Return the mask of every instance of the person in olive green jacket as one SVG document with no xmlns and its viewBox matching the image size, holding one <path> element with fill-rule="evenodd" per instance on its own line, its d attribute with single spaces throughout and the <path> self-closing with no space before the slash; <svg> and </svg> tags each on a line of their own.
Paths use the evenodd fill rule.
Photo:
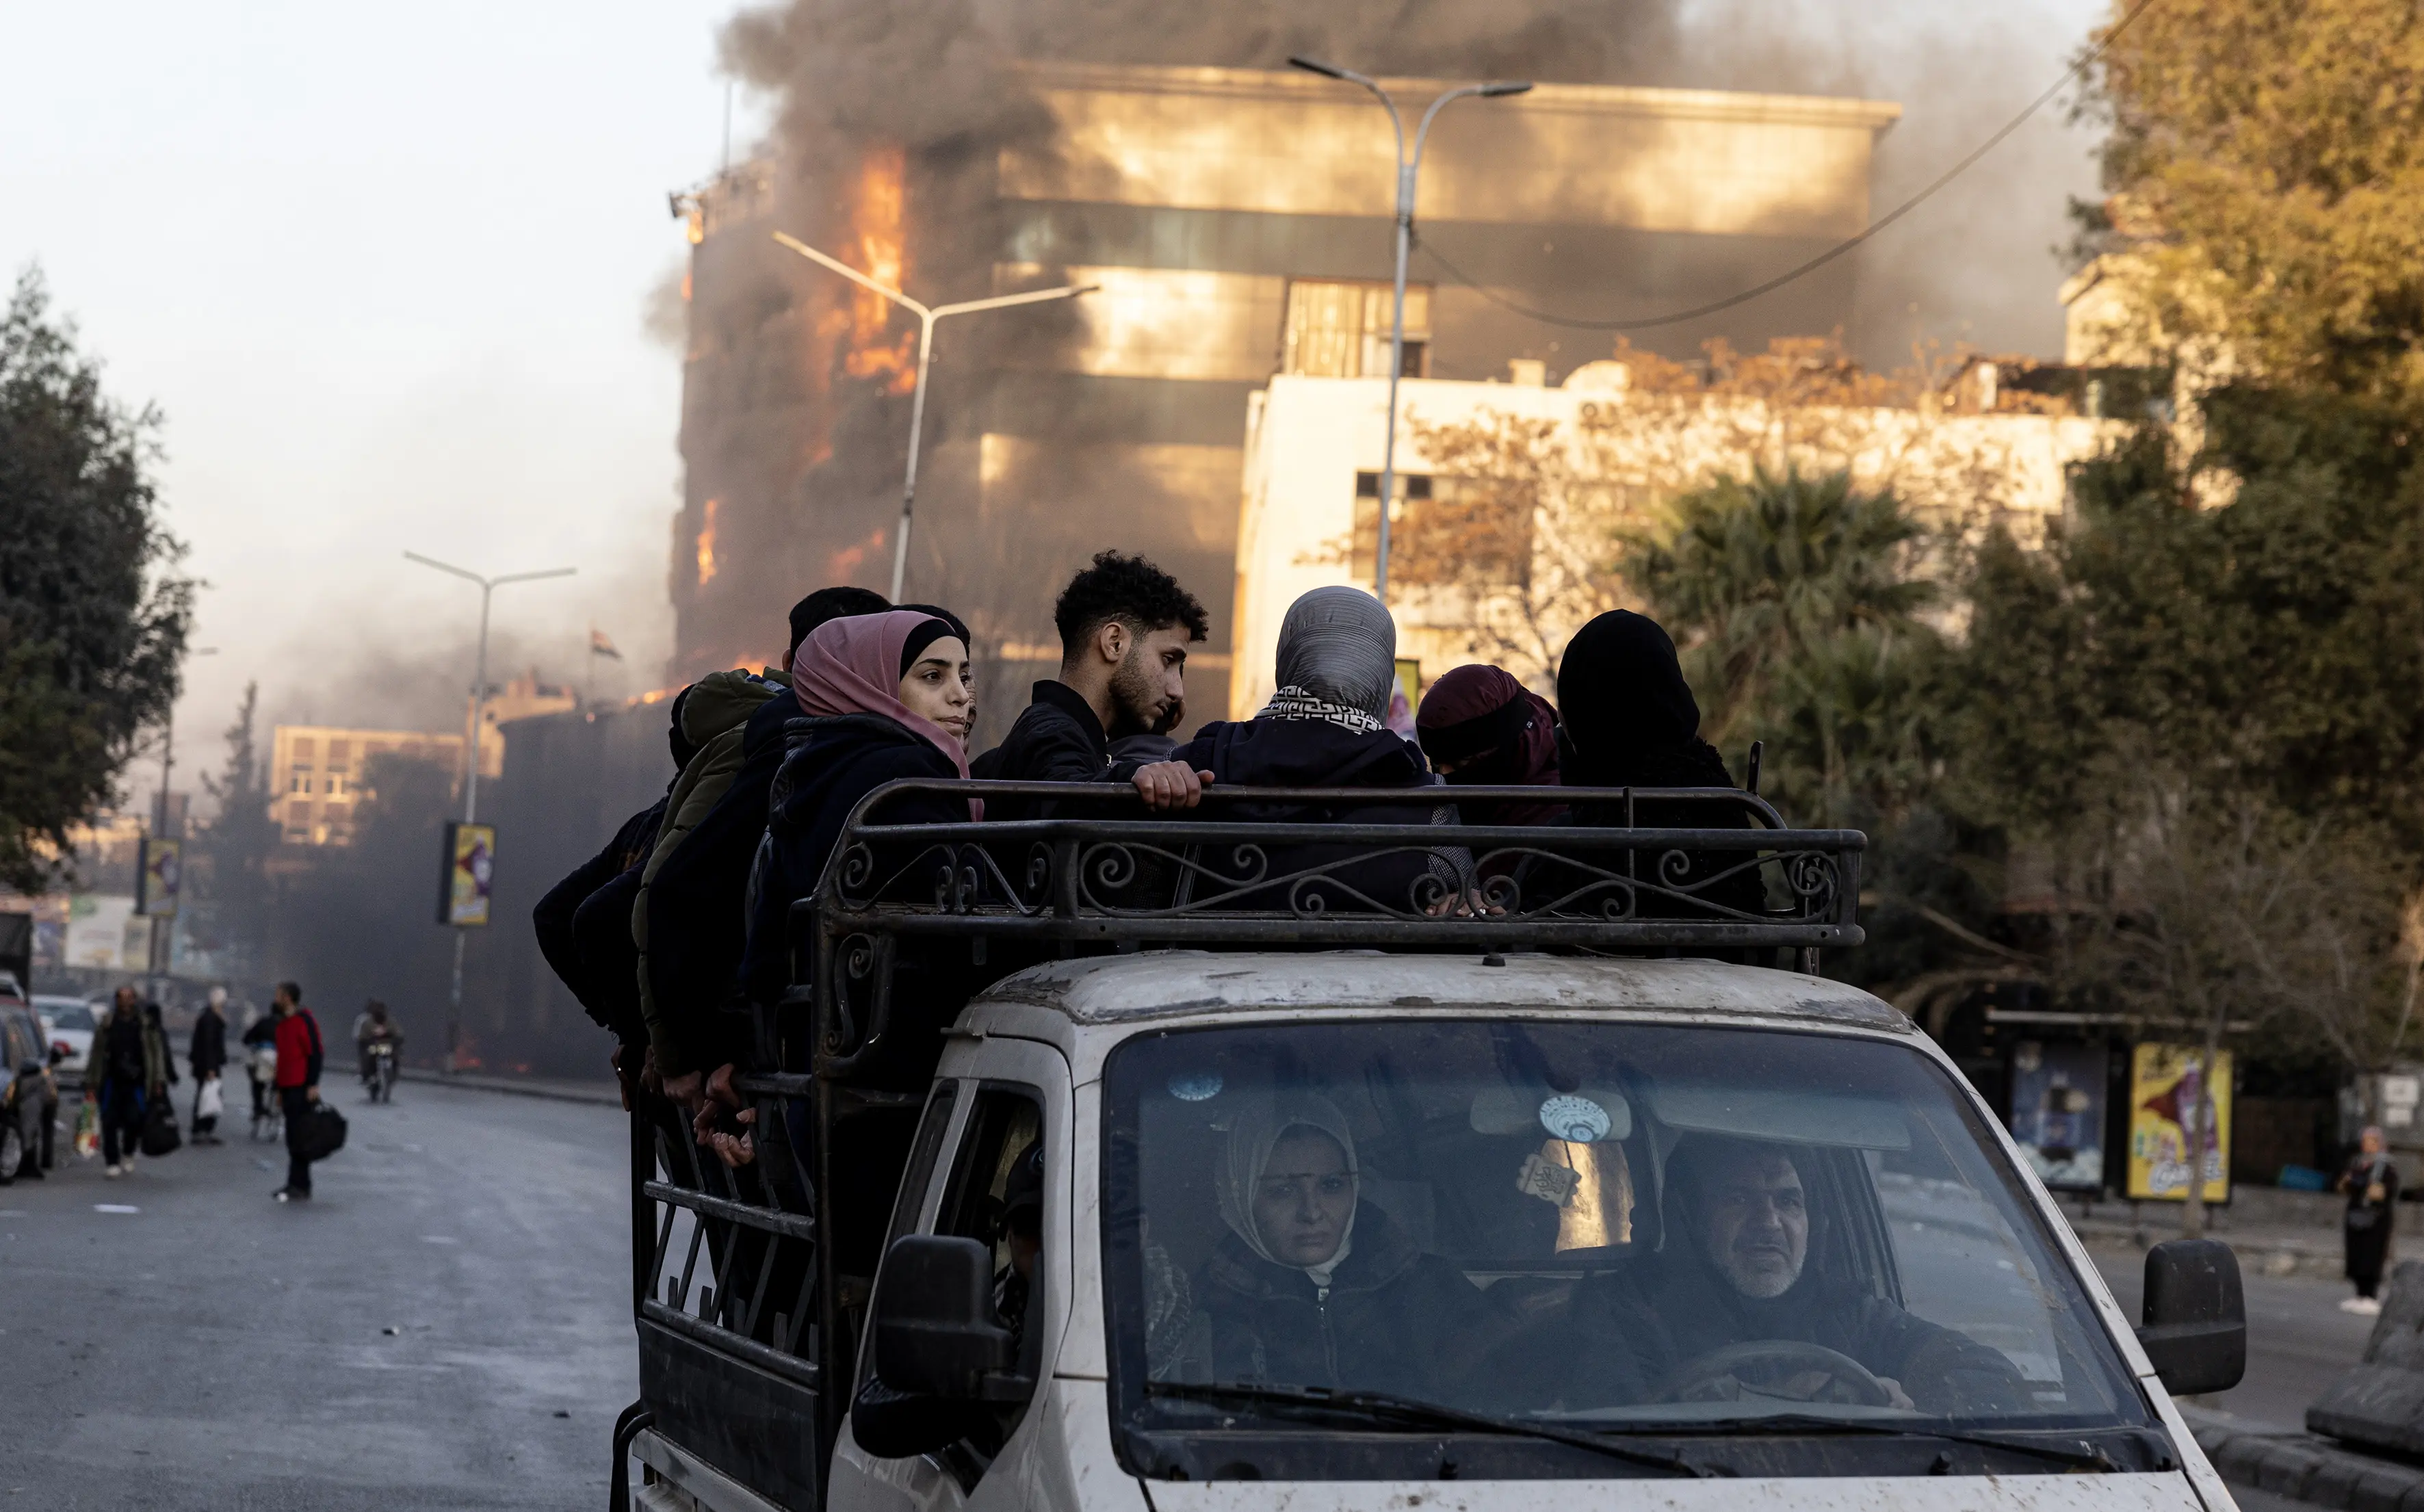
<svg viewBox="0 0 2424 1512">
<path fill-rule="evenodd" d="M 652 986 L 648 968 L 650 889 L 664 862 L 724 796 L 743 763 L 742 736 L 752 715 L 772 699 L 789 696 L 788 676 L 769 667 L 761 676 L 737 670 L 713 673 L 688 689 L 682 717 L 682 734 L 694 750 L 667 796 L 662 820 L 646 863 L 632 912 L 632 939 L 639 952 L 637 981 L 642 1017 L 647 1028 L 651 1056 L 659 1077 L 673 1081 L 697 1070 L 669 1027 Z"/>
</svg>

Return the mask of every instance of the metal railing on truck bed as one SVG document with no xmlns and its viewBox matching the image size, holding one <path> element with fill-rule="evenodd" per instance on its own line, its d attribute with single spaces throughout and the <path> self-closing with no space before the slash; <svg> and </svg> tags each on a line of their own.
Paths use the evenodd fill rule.
<svg viewBox="0 0 2424 1512">
<path fill-rule="evenodd" d="M 1813 971 L 1821 949 L 1858 946 L 1859 831 L 1790 829 L 1764 800 L 1732 789 L 1432 788 L 1205 789 L 1200 809 L 1153 815 L 1127 786 L 917 781 L 889 783 L 855 805 L 814 892 L 790 905 L 791 987 L 779 1003 L 753 1007 L 754 1062 L 734 1085 L 754 1110 L 755 1163 L 734 1171 L 692 1141 L 687 1121 L 662 1101 L 632 1115 L 634 1299 L 643 1393 L 617 1429 L 617 1512 L 629 1440 L 644 1425 L 776 1506 L 807 1512 L 820 1505 L 827 1461 L 857 1381 L 856 1345 L 889 1202 L 869 1202 L 866 1191 L 896 1186 L 933 1070 L 918 1034 L 902 1029 L 904 993 L 925 1032 L 993 979 L 1049 958 L 1172 946 L 1268 949 L 1361 947 L 1456 953 L 1526 948 L 1619 955 L 1718 951 L 1778 957 Z M 1549 826 L 1427 822 L 1503 803 L 1564 804 L 1565 818 Z M 971 798 L 1016 819 L 957 817 Z M 916 805 L 938 822 L 890 822 Z"/>
</svg>

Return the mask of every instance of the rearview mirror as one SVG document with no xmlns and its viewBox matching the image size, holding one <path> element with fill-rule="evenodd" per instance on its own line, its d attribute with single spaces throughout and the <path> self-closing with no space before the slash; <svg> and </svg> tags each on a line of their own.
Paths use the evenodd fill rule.
<svg viewBox="0 0 2424 1512">
<path fill-rule="evenodd" d="M 1014 1339 L 998 1320 L 993 1304 L 991 1251 L 976 1239 L 933 1235 L 907 1235 L 894 1241 L 884 1261 L 875 1290 L 873 1325 L 875 1375 L 890 1391 L 943 1400 L 976 1401 L 987 1397 L 987 1377 L 1008 1370 L 1014 1360 Z"/>
<path fill-rule="evenodd" d="M 2246 1348 L 2245 1313 L 2241 1279 L 2234 1250 L 2219 1240 L 2173 1240 L 2150 1248 L 2145 1261 L 2143 1319 L 2136 1335 L 2167 1391 L 2177 1396 L 2217 1392 L 2236 1386 L 2244 1376 Z"/>
</svg>

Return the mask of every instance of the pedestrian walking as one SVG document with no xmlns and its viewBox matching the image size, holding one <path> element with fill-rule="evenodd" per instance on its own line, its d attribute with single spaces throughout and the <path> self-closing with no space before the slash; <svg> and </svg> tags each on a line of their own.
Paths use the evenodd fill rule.
<svg viewBox="0 0 2424 1512">
<path fill-rule="evenodd" d="M 2354 1284 L 2355 1296 L 2340 1302 L 2340 1310 L 2361 1315 L 2378 1315 L 2382 1306 L 2376 1295 L 2390 1254 L 2399 1186 L 2399 1171 L 2386 1151 L 2386 1141 L 2382 1128 L 2368 1125 L 2361 1132 L 2360 1148 L 2336 1184 L 2349 1197 L 2343 1223 L 2346 1277 Z"/>
<path fill-rule="evenodd" d="M 247 1004 L 247 1021 L 239 1041 L 247 1051 L 247 1065 L 251 1100 L 251 1138 L 256 1140 L 275 1135 L 270 1126 L 278 1120 L 275 1100 L 276 1042 L 277 1015 L 261 1013 L 257 1007 Z"/>
<path fill-rule="evenodd" d="M 113 1005 L 96 1033 L 85 1077 L 87 1095 L 95 1102 L 107 1176 L 113 1179 L 129 1174 L 137 1153 L 145 1113 L 151 1099 L 163 1094 L 173 1071 L 155 1006 L 147 1013 L 134 988 L 129 984 L 117 990 Z"/>
<path fill-rule="evenodd" d="M 308 1201 L 311 1196 L 310 1159 L 304 1153 L 308 1114 L 319 1098 L 326 1046 L 316 1019 L 302 1004 L 300 985 L 288 980 L 278 985 L 273 1000 L 278 1063 L 276 1080 L 290 1159 L 287 1184 L 272 1195 L 279 1202 Z"/>
<path fill-rule="evenodd" d="M 217 1144 L 221 1142 L 215 1131 L 223 1104 L 223 1072 L 227 1062 L 227 1021 L 223 1011 L 228 995 L 224 986 L 213 986 L 192 1029 L 188 1059 L 197 1087 L 192 1130 L 195 1144 Z"/>
</svg>

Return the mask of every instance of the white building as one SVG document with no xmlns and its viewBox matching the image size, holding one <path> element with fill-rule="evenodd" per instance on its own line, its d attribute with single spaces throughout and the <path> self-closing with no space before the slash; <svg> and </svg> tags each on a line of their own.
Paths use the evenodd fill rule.
<svg viewBox="0 0 2424 1512">
<path fill-rule="evenodd" d="M 1950 394 L 1929 395 L 1917 406 L 1775 406 L 1755 397 L 1635 391 L 1625 364 L 1600 360 L 1576 369 L 1559 388 L 1545 387 L 1539 362 L 1513 361 L 1511 383 L 1410 379 L 1401 383 L 1391 594 L 1403 658 L 1418 661 L 1425 680 L 1469 661 L 1497 661 L 1543 690 L 1566 638 L 1590 615 L 1624 603 L 1613 568 L 1622 529 L 1651 525 L 1662 501 L 1724 473 L 1793 463 L 1810 472 L 1847 468 L 1862 487 L 1891 486 L 1926 515 L 1969 523 L 1998 517 L 2028 540 L 2065 505 L 2065 470 L 2128 429 L 2125 422 L 1999 409 L 1993 365 L 1971 366 Z M 1385 378 L 1277 375 L 1250 399 L 1237 544 L 1230 717 L 1248 718 L 1270 696 L 1278 625 L 1288 605 L 1305 590 L 1332 583 L 1370 587 L 1388 393 Z M 1423 561 L 1425 536 L 1403 526 L 1429 501 L 1493 496 L 1510 509 L 1498 563 Z M 1431 451 L 1455 452 L 1444 468 Z"/>
</svg>

